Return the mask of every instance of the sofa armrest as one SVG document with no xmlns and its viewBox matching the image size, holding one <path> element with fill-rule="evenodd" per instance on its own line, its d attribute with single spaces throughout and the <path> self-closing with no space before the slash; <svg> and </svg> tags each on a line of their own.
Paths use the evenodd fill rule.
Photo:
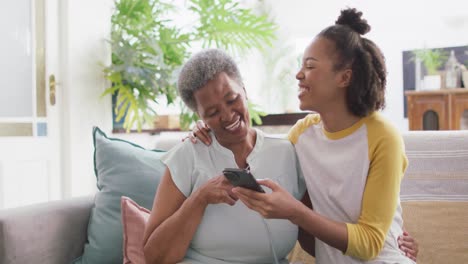
<svg viewBox="0 0 468 264">
<path fill-rule="evenodd" d="M 90 197 L 75 198 L 22 207 L 18 208 L 0 210 L 0 263 L 7 264 L 19 264 L 40 263 L 59 264 L 68 263 L 82 254 L 84 245 L 87 237 L 87 227 L 94 197 Z"/>
</svg>

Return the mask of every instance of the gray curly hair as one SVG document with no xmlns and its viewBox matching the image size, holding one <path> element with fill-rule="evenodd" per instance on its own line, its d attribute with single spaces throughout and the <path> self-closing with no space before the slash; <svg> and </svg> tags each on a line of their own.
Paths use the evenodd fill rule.
<svg viewBox="0 0 468 264">
<path fill-rule="evenodd" d="M 197 103 L 193 93 L 202 88 L 208 82 L 216 77 L 220 73 L 224 72 L 235 81 L 242 85 L 242 78 L 236 63 L 230 56 L 223 51 L 218 49 L 208 49 L 200 52 L 191 57 L 185 64 L 181 70 L 178 79 L 177 87 L 180 95 L 185 104 L 193 111 L 196 112 Z"/>
</svg>

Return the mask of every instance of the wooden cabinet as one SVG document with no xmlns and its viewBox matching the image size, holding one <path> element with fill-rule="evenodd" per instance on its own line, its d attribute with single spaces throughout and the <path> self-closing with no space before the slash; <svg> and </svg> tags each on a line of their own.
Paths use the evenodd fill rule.
<svg viewBox="0 0 468 264">
<path fill-rule="evenodd" d="M 412 130 L 459 130 L 461 127 L 461 119 L 465 110 L 468 110 L 468 89 L 464 88 L 458 88 L 454 89 L 446 89 L 431 91 L 406 91 L 405 95 L 407 98 L 408 111 L 409 129 Z"/>
</svg>

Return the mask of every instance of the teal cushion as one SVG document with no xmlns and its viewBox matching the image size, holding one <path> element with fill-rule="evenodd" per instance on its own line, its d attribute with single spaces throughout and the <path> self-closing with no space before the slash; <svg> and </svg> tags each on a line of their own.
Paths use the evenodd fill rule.
<svg viewBox="0 0 468 264">
<path fill-rule="evenodd" d="M 165 170 L 165 166 L 159 159 L 166 152 L 147 150 L 130 142 L 118 139 L 109 138 L 98 128 L 93 128 L 94 148 L 94 168 L 97 181 L 97 186 L 99 190 L 95 196 L 94 206 L 91 212 L 88 228 L 88 241 L 85 245 L 84 254 L 72 263 L 87 264 L 110 264 L 123 263 L 122 246 L 123 235 L 122 230 L 120 200 L 121 196 L 127 196 L 145 208 L 151 209 L 157 186 Z"/>
</svg>

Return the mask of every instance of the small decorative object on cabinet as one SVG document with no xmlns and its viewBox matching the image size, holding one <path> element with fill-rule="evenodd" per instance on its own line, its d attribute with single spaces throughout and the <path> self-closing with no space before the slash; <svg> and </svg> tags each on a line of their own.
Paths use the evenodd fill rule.
<svg viewBox="0 0 468 264">
<path fill-rule="evenodd" d="M 463 70 L 462 68 L 462 75 L 463 87 L 468 88 L 468 71 L 465 67 Z"/>
<path fill-rule="evenodd" d="M 454 88 L 461 87 L 461 65 L 457 59 L 455 55 L 454 50 L 451 50 L 450 55 L 445 65 L 445 88 Z"/>
<path fill-rule="evenodd" d="M 411 130 L 459 130 L 461 127 L 464 111 L 468 111 L 468 89 L 462 88 L 455 88 L 432 91 L 405 91 L 406 98 L 407 96 L 409 128 Z"/>
</svg>

